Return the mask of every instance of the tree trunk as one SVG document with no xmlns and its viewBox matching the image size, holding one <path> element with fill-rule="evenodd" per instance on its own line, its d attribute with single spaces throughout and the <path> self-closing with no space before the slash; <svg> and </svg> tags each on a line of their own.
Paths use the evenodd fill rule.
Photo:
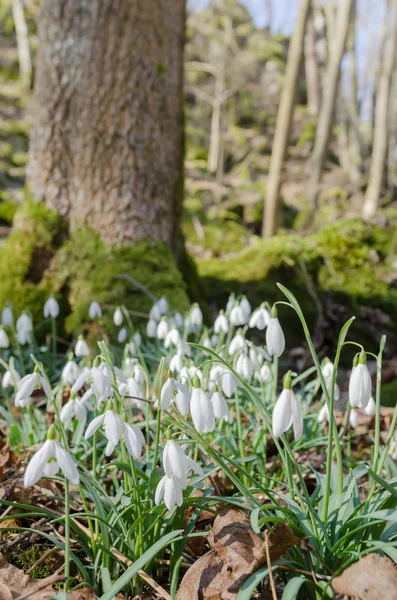
<svg viewBox="0 0 397 600">
<path fill-rule="evenodd" d="M 183 56 L 185 13 L 185 0 L 48 0 L 44 0 L 39 19 L 39 47 L 35 88 L 36 102 L 36 119 L 33 127 L 28 168 L 28 181 L 32 195 L 68 219 L 72 230 L 85 222 L 97 232 L 106 243 L 123 246 L 144 238 L 173 246 L 178 238 L 182 202 L 183 168 Z"/>
<path fill-rule="evenodd" d="M 316 56 L 315 33 L 313 22 L 313 15 L 311 15 L 308 20 L 305 38 L 305 70 L 307 94 L 307 100 L 308 112 L 313 115 L 317 115 L 320 107 L 320 74 Z"/>
<path fill-rule="evenodd" d="M 276 232 L 278 223 L 280 204 L 280 194 L 282 167 L 288 143 L 291 123 L 295 101 L 296 87 L 303 53 L 306 25 L 311 5 L 311 0 L 301 0 L 298 16 L 298 20 L 290 42 L 288 53 L 287 69 L 278 111 L 269 173 L 267 185 L 263 216 L 262 234 L 265 238 L 273 236 Z"/>
<path fill-rule="evenodd" d="M 12 10 L 15 29 L 18 52 L 19 67 L 21 84 L 24 88 L 29 89 L 31 84 L 32 70 L 32 65 L 28 34 L 28 30 L 25 18 L 23 4 L 23 0 L 12 0 Z"/>
<path fill-rule="evenodd" d="M 396 50 L 397 50 L 397 0 L 391 1 L 391 10 L 390 21 L 391 25 L 389 37 L 384 47 L 384 51 L 381 56 L 382 66 L 382 70 L 380 76 L 375 111 L 374 141 L 371 159 L 369 182 L 366 193 L 363 209 L 363 218 L 367 219 L 373 217 L 376 213 L 378 207 L 381 194 L 384 177 L 388 146 L 388 125 L 391 87 Z"/>
<path fill-rule="evenodd" d="M 309 179 L 307 191 L 308 202 L 312 206 L 316 206 L 317 202 L 318 190 L 329 142 L 333 120 L 342 59 L 345 49 L 353 0 L 341 0 L 339 4 L 337 20 L 335 26 L 335 40 L 331 50 L 325 81 L 323 101 L 320 112 L 317 127 L 312 157 L 309 162 Z"/>
</svg>

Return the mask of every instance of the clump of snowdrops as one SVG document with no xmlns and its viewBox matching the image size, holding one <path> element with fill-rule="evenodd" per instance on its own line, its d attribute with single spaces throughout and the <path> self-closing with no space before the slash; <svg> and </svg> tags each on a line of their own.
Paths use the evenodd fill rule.
<svg viewBox="0 0 397 600">
<path fill-rule="evenodd" d="M 3 398 L 0 415 L 8 424 L 11 443 L 19 452 L 28 448 L 31 453 L 23 477 L 25 487 L 39 487 L 41 478 L 50 477 L 64 485 L 64 543 L 50 537 L 65 553 L 65 593 L 71 591 L 70 565 L 77 571 L 76 585 L 91 585 L 103 600 L 109 600 L 122 590 L 135 594 L 160 579 L 174 598 L 180 577 L 190 560 L 183 550 L 191 538 L 207 534 L 194 529 L 202 509 L 216 513 L 220 501 L 236 505 L 251 513 L 251 525 L 257 533 L 285 521 L 303 541 L 270 566 L 285 586 L 285 598 L 295 598 L 301 588 L 314 597 L 333 597 L 329 581 L 353 562 L 375 549 L 397 560 L 396 497 L 397 470 L 392 457 L 397 414 L 396 410 L 383 447 L 380 434 L 381 371 L 385 337 L 381 342 L 378 355 L 371 355 L 359 343 L 347 339 L 353 317 L 342 327 L 334 358 L 320 360 L 314 347 L 305 318 L 294 295 L 279 284 L 284 299 L 271 306 L 265 302 L 253 311 L 246 297 L 231 297 L 210 328 L 204 325 L 201 309 L 194 303 L 186 316 L 171 311 L 165 298 L 156 301 L 142 326 L 133 324 L 127 307 L 115 307 L 113 318 L 118 330 L 117 339 L 91 347 L 80 334 L 62 354 L 56 334 L 59 309 L 56 299 L 50 297 L 43 308 L 44 318 L 51 323 L 51 345 L 39 348 L 35 342 L 34 327 L 28 310 L 17 317 L 11 306 L 4 307 L 0 335 Z M 349 451 L 360 410 L 376 418 L 370 462 L 354 461 Z M 288 323 L 292 317 L 300 320 L 313 365 L 300 374 L 288 361 Z M 348 404 L 341 427 L 336 426 L 335 409 L 341 403 L 338 376 L 341 353 L 353 347 L 355 354 L 348 386 Z M 0 500 L 31 524 L 39 517 L 58 524 L 60 515 L 47 508 L 35 508 L 19 503 Z M 253 575 L 239 592 L 239 600 L 247 599 L 269 572 L 265 567 Z M 304 465 L 298 458 L 314 448 L 325 457 L 318 466 Z M 93 299 L 86 319 L 99 322 L 103 316 L 100 305 Z M 374 385 L 366 363 L 369 356 L 376 363 L 376 380 Z M 225 491 L 220 498 L 215 473 L 224 481 Z M 314 491 L 307 485 L 311 474 L 317 481 Z M 71 539 L 77 540 L 80 551 L 71 550 Z M 49 415 L 54 423 L 48 428 Z"/>
</svg>

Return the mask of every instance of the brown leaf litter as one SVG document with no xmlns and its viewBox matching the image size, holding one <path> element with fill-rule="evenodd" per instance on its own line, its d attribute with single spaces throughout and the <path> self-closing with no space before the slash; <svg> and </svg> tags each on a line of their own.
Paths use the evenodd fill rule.
<svg viewBox="0 0 397 600">
<path fill-rule="evenodd" d="M 339 576 L 333 579 L 332 586 L 335 592 L 359 600 L 397 600 L 397 571 L 391 560 L 384 556 L 381 556 L 375 553 L 371 553 L 358 561 L 348 568 Z"/>
<path fill-rule="evenodd" d="M 267 563 L 266 554 L 266 542 L 264 538 L 254 532 L 250 525 L 250 519 L 248 514 L 238 509 L 225 507 L 216 518 L 208 538 L 211 550 L 196 561 L 185 574 L 177 595 L 177 600 L 235 600 L 242 585 L 254 572 Z M 279 523 L 269 537 L 269 553 L 270 561 L 275 561 L 289 548 L 300 542 L 286 523 Z"/>
</svg>

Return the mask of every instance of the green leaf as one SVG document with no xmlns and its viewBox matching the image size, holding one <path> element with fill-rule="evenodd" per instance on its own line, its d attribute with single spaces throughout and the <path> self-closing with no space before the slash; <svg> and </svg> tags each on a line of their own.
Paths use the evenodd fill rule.
<svg viewBox="0 0 397 600">
<path fill-rule="evenodd" d="M 369 466 L 367 466 L 367 470 L 370 476 L 385 489 L 390 492 L 391 495 L 397 499 L 397 487 L 394 487 L 389 483 L 381 477 L 374 472 Z"/>
<path fill-rule="evenodd" d="M 247 580 L 245 582 L 242 586 L 237 596 L 237 600 L 250 600 L 254 591 L 258 585 L 262 582 L 264 578 L 268 575 L 269 571 L 267 567 L 263 567 L 257 571 Z"/>
<path fill-rule="evenodd" d="M 296 600 L 299 592 L 303 585 L 307 583 L 313 583 L 305 578 L 301 577 L 295 577 L 287 583 L 282 596 L 282 600 Z"/>
<path fill-rule="evenodd" d="M 171 532 L 166 535 L 145 552 L 136 562 L 134 562 L 100 598 L 100 600 L 112 600 L 114 596 L 118 594 L 130 581 L 135 576 L 139 570 L 144 568 L 147 563 L 156 557 L 157 554 L 173 540 L 183 533 L 183 529 Z"/>
</svg>

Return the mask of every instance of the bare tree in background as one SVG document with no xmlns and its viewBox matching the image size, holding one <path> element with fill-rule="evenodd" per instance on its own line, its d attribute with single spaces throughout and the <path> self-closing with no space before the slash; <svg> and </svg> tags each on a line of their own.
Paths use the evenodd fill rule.
<svg viewBox="0 0 397 600">
<path fill-rule="evenodd" d="M 173 247 L 178 244 L 179 220 L 182 208 L 183 170 L 183 60 L 185 17 L 185 0 L 44 0 L 38 22 L 39 47 L 35 87 L 36 117 L 32 132 L 28 171 L 28 182 L 33 196 L 46 202 L 48 206 L 67 218 L 72 228 L 87 221 L 106 243 L 125 245 L 141 239 L 164 242 Z"/>
<path fill-rule="evenodd" d="M 307 197 L 309 202 L 312 206 L 316 206 L 321 177 L 327 153 L 333 120 L 340 74 L 341 63 L 345 49 L 349 28 L 350 18 L 353 2 L 354 0 L 340 0 L 335 26 L 334 40 L 330 50 L 329 62 L 325 78 L 324 92 L 323 99 L 318 121 L 313 151 L 312 156 L 309 162 L 308 169 L 309 177 L 307 189 Z"/>
<path fill-rule="evenodd" d="M 307 94 L 307 100 L 308 112 L 313 115 L 317 115 L 320 108 L 321 94 L 320 75 L 316 52 L 316 37 L 313 20 L 313 9 L 312 12 L 308 19 L 305 38 L 305 46 L 304 50 L 305 54 L 305 70 Z"/>
<path fill-rule="evenodd" d="M 270 165 L 263 215 L 262 235 L 266 238 L 274 235 L 277 229 L 280 206 L 280 193 L 282 169 L 288 143 L 291 123 L 295 101 L 296 87 L 303 54 L 306 25 L 311 5 L 311 0 L 301 0 L 299 8 L 297 23 L 292 36 L 288 52 L 287 69 L 278 111 Z"/>
<path fill-rule="evenodd" d="M 397 47 L 397 0 L 392 0 L 388 6 L 390 27 L 387 40 L 381 57 L 382 67 L 379 80 L 375 111 L 374 139 L 371 160 L 369 182 L 366 193 L 363 209 L 363 218 L 367 219 L 373 217 L 376 213 L 380 200 L 384 178 L 388 147 L 388 127 L 391 87 Z"/>
<path fill-rule="evenodd" d="M 12 0 L 12 10 L 18 51 L 18 55 L 20 75 L 20 80 L 23 87 L 27 89 L 30 88 L 32 75 L 32 64 L 27 25 L 24 12 L 23 0 Z"/>
</svg>

